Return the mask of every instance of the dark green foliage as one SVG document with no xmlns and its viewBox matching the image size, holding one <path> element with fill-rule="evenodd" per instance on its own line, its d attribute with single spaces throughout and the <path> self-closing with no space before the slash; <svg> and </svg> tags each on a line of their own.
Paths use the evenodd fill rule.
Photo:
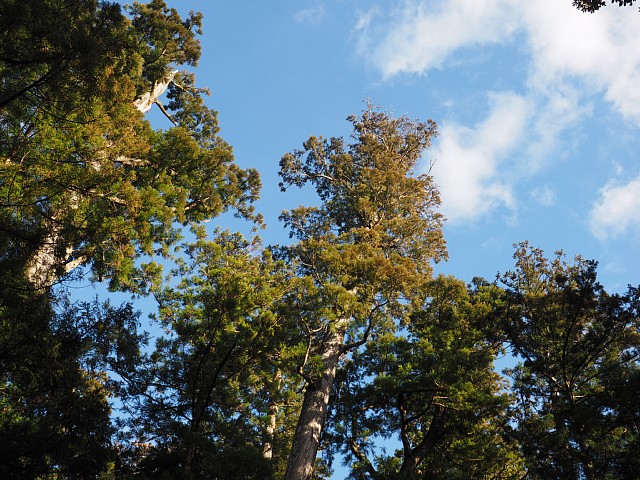
<svg viewBox="0 0 640 480">
<path fill-rule="evenodd" d="M 45 294 L 36 295 L 13 291 L 12 300 L 4 300 L 1 306 L 0 328 L 0 475 L 4 478 L 33 478 L 39 475 L 59 473 L 72 476 L 96 476 L 112 468 L 117 456 L 111 439 L 115 431 L 110 419 L 111 409 L 108 398 L 118 394 L 119 384 L 107 380 L 107 370 L 126 370 L 133 367 L 144 339 L 136 334 L 138 319 L 130 306 L 115 308 L 108 305 L 90 304 L 73 305 L 63 301 L 53 307 Z"/>
<path fill-rule="evenodd" d="M 636 479 L 640 470 L 639 289 L 609 295 L 596 280 L 596 262 L 544 258 L 542 252 L 522 243 L 516 253 L 516 270 L 500 277 L 504 288 L 479 281 L 468 287 L 454 278 L 432 278 L 432 263 L 446 258 L 439 193 L 430 174 L 418 175 L 420 159 L 437 132 L 435 123 L 396 118 L 371 107 L 348 119 L 353 129 L 351 139 L 313 137 L 280 160 L 281 189 L 310 186 L 318 196 L 318 207 L 301 206 L 281 215 L 295 243 L 263 250 L 258 240 L 219 230 L 208 240 L 200 223 L 229 210 L 260 224 L 252 206 L 261 185 L 256 171 L 236 166 L 231 147 L 218 134 L 217 113 L 206 106 L 193 74 L 177 69 L 198 64 L 202 15 L 193 12 L 184 20 L 161 0 L 127 6 L 94 0 L 7 0 L 0 3 L 0 478 L 326 478 L 335 452 L 346 454 L 353 479 Z M 152 349 L 142 352 L 148 338 L 138 332 L 138 316 L 131 305 L 73 304 L 56 284 L 82 265 L 96 280 L 107 279 L 111 288 L 153 294 L 159 305 L 156 323 L 163 330 Z M 493 369 L 504 344 L 520 358 L 509 385 Z M 154 130 L 142 115 L 152 107 L 161 109 L 170 128 Z M 174 256 L 186 226 L 196 238 L 182 256 Z M 607 2 L 575 0 L 574 7 L 593 13 Z M 159 259 L 170 259 L 177 269 L 164 279 Z M 380 450 L 380 440 L 397 439 L 396 452 Z M 324 427 L 325 458 L 315 458 Z M 622 7 L 636 0 L 614 0 Z"/>
<path fill-rule="evenodd" d="M 584 12 L 593 13 L 606 5 L 606 2 L 603 0 L 573 0 L 573 6 L 579 9 Z M 637 0 L 611 0 L 610 3 L 615 4 L 617 3 L 619 7 L 626 6 L 630 6 Z"/>
<path fill-rule="evenodd" d="M 168 335 L 158 339 L 155 350 L 137 376 L 129 378 L 138 395 L 129 406 L 131 418 L 128 424 L 137 444 L 148 445 L 134 468 L 147 477 L 156 477 L 161 474 L 181 478 L 266 478 L 272 464 L 262 457 L 263 424 L 273 393 L 265 390 L 269 378 L 275 375 L 275 359 L 280 340 L 280 321 L 273 307 L 287 283 L 280 266 L 267 255 L 256 255 L 259 241 L 248 242 L 239 235 L 223 232 L 210 241 L 201 240 L 187 249 L 187 259 L 179 268 L 180 282 L 174 287 L 167 287 L 155 294 L 160 306 L 158 320 Z"/>
<path fill-rule="evenodd" d="M 129 307 L 75 306 L 64 303 L 64 294 L 53 286 L 80 265 L 88 266 L 96 279 L 108 278 L 112 287 L 146 293 L 161 277 L 161 268 L 152 258 L 167 258 L 180 237 L 182 226 L 207 220 L 231 208 L 246 218 L 257 219 L 251 208 L 260 184 L 256 171 L 239 169 L 233 162 L 232 148 L 218 136 L 217 113 L 205 106 L 192 74 L 175 70 L 184 65 L 195 65 L 200 55 L 200 14 L 191 14 L 185 20 L 159 0 L 126 8 L 111 2 L 49 0 L 4 1 L 0 5 L 0 420 L 0 476 L 10 478 L 56 475 L 96 476 L 117 467 L 109 398 L 141 393 L 120 381 L 137 377 L 142 339 L 136 332 L 137 318 Z M 155 102 L 170 119 L 171 129 L 154 131 L 142 115 Z M 166 89 L 166 97 L 155 99 Z"/>
<path fill-rule="evenodd" d="M 505 392 L 506 384 L 493 369 L 493 362 L 499 351 L 499 345 L 488 342 L 483 331 L 484 319 L 491 310 L 494 287 L 484 286 L 478 289 L 469 289 L 460 281 L 453 278 L 440 277 L 426 285 L 427 297 L 425 303 L 417 309 L 401 335 L 385 334 L 373 339 L 363 351 L 354 354 L 340 375 L 335 390 L 337 400 L 331 423 L 334 439 L 351 464 L 353 479 L 464 479 L 522 478 L 523 472 L 521 459 L 507 437 L 509 396 Z M 383 450 L 380 445 L 394 441 L 394 448 Z"/>
<path fill-rule="evenodd" d="M 577 257 L 573 263 L 566 263 L 561 253 L 550 262 L 541 252 L 525 243 L 519 245 L 515 255 L 517 269 L 504 275 L 502 281 L 506 287 L 502 323 L 509 345 L 522 361 L 511 373 L 517 400 L 516 411 L 517 433 L 531 478 L 549 479 L 584 478 L 588 479 L 631 478 L 632 465 L 636 465 L 639 425 L 637 393 L 632 390 L 638 379 L 640 351 L 639 313 L 640 299 L 637 289 L 632 288 L 624 295 L 608 294 L 596 280 L 596 263 Z"/>
</svg>

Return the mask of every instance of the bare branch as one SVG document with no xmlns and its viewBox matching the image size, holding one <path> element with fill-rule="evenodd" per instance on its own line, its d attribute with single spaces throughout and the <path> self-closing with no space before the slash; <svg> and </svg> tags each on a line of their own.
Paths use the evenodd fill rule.
<svg viewBox="0 0 640 480">
<path fill-rule="evenodd" d="M 158 106 L 162 113 L 176 126 L 178 125 L 178 124 L 168 111 L 166 110 L 164 106 L 160 101 L 156 100 L 154 103 Z"/>
<path fill-rule="evenodd" d="M 141 113 L 147 113 L 158 99 L 165 91 L 170 83 L 172 83 L 178 72 L 177 70 L 173 70 L 166 76 L 162 79 L 154 84 L 150 92 L 146 92 L 134 100 L 133 104 Z"/>
</svg>

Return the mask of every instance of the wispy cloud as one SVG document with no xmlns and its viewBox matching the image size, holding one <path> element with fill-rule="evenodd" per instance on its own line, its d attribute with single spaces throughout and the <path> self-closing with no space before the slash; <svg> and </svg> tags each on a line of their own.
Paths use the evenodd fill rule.
<svg viewBox="0 0 640 480">
<path fill-rule="evenodd" d="M 534 188 L 530 193 L 531 198 L 537 205 L 547 207 L 555 205 L 556 201 L 556 194 L 554 190 L 547 185 Z"/>
<path fill-rule="evenodd" d="M 530 88 L 543 91 L 552 85 L 578 78 L 603 94 L 624 117 L 640 122 L 640 50 L 637 46 L 640 35 L 640 24 L 635 16 L 614 8 L 603 9 L 596 15 L 587 15 L 574 8 L 569 1 L 545 0 L 526 2 L 515 0 L 405 0 L 394 5 L 388 13 L 377 17 L 379 21 L 362 23 L 359 28 L 368 48 L 362 51 L 386 78 L 402 73 L 422 74 L 433 68 L 439 68 L 449 58 L 461 49 L 518 41 L 523 53 L 531 58 L 530 76 L 527 82 Z"/>
<path fill-rule="evenodd" d="M 600 190 L 600 197 L 594 204 L 591 212 L 589 224 L 592 232 L 598 239 L 603 240 L 616 237 L 632 229 L 640 229 L 640 176 L 623 185 L 611 181 Z"/>
<path fill-rule="evenodd" d="M 318 24 L 321 22 L 325 15 L 325 8 L 323 4 L 321 4 L 305 9 L 299 11 L 294 14 L 294 18 L 296 21 L 301 23 Z"/>
<path fill-rule="evenodd" d="M 374 18 L 380 14 L 380 10 L 376 5 L 368 10 L 359 14 L 356 23 L 354 27 L 354 31 L 357 32 L 366 31 L 369 27 Z"/>
<path fill-rule="evenodd" d="M 376 31 L 375 36 L 380 35 L 378 42 L 367 42 L 372 48 L 369 54 L 373 62 L 381 71 L 385 78 L 401 73 L 423 73 L 431 68 L 440 67 L 445 59 L 458 49 L 470 44 L 493 43 L 504 43 L 516 29 L 512 11 L 507 2 L 499 0 L 449 0 L 431 9 L 431 4 L 419 1 L 405 1 L 400 8 L 393 10 L 387 28 L 382 32 Z"/>
</svg>

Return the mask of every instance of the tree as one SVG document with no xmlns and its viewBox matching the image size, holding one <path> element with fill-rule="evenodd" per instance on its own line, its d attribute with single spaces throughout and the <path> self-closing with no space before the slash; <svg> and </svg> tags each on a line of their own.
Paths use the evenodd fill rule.
<svg viewBox="0 0 640 480">
<path fill-rule="evenodd" d="M 603 0 L 573 0 L 573 6 L 584 12 L 593 13 L 606 5 L 606 2 Z M 626 6 L 630 6 L 637 0 L 611 0 L 611 4 L 617 3 L 619 7 Z"/>
<path fill-rule="evenodd" d="M 238 234 L 221 232 L 208 241 L 203 236 L 188 248 L 178 271 L 179 281 L 176 286 L 166 286 L 155 294 L 160 306 L 158 320 L 167 334 L 157 340 L 155 349 L 142 370 L 128 379 L 132 388 L 129 428 L 137 445 L 143 445 L 142 458 L 138 458 L 133 469 L 146 478 L 268 478 L 277 459 L 263 455 L 263 442 L 271 396 L 279 392 L 267 392 L 268 379 L 274 375 L 276 357 L 281 337 L 281 320 L 275 312 L 275 303 L 287 287 L 287 281 L 281 264 L 274 262 L 267 251 L 257 256 L 258 238 L 248 241 Z"/>
<path fill-rule="evenodd" d="M 1 212 L 7 246 L 29 252 L 24 271 L 35 288 L 46 288 L 79 265 L 90 265 L 97 278 L 109 277 L 113 288 L 145 289 L 156 277 L 157 265 L 141 268 L 135 261 L 142 256 L 165 255 L 180 235 L 175 222 L 186 224 L 210 218 L 229 208 L 236 208 L 239 214 L 252 217 L 251 201 L 257 197 L 259 182 L 256 171 L 239 169 L 233 162 L 232 148 L 219 137 L 216 113 L 205 106 L 201 97 L 206 91 L 195 87 L 193 74 L 177 72 L 176 67 L 196 64 L 201 51 L 196 35 L 200 32 L 201 16 L 193 13 L 184 21 L 161 0 L 154 0 L 146 4 L 134 3 L 125 17 L 119 5 L 88 0 L 72 3 L 59 0 L 48 2 L 11 0 L 2 4 L 0 15 L 4 34 L 0 43 L 0 71 L 3 93 L 0 102 L 0 174 Z M 166 131 L 153 131 L 141 115 L 156 103 L 174 125 Z M 160 95 L 166 91 L 167 104 L 160 101 Z"/>
<path fill-rule="evenodd" d="M 298 243 L 279 249 L 279 255 L 293 266 L 301 278 L 306 279 L 306 290 L 289 297 L 289 316 L 298 322 L 298 331 L 306 335 L 298 371 L 305 383 L 304 397 L 288 463 L 286 479 L 309 479 L 312 474 L 331 391 L 339 361 L 348 352 L 366 343 L 372 333 L 392 328 L 393 320 L 403 317 L 404 302 L 431 277 L 431 261 L 445 258 L 441 213 L 436 210 L 440 202 L 438 191 L 429 174 L 413 176 L 418 161 L 436 133 L 436 123 L 412 121 L 405 117 L 394 118 L 370 106 L 360 117 L 348 117 L 353 126 L 352 143 L 348 144 L 341 138 L 324 139 L 311 136 L 303 145 L 303 149 L 286 154 L 280 162 L 281 187 L 312 185 L 322 203 L 317 207 L 301 206 L 280 216 Z"/>
<path fill-rule="evenodd" d="M 138 316 L 128 304 L 117 308 L 96 303 L 70 304 L 66 299 L 58 300 L 62 304 L 53 308 L 49 298 L 15 293 L 13 303 L 4 306 L 0 316 L 0 454 L 0 475 L 4 478 L 50 478 L 54 475 L 96 478 L 113 470 L 117 459 L 112 439 L 115 431 L 110 419 L 111 409 L 109 399 L 119 395 L 119 384 L 107 379 L 107 371 L 135 368 L 144 337 L 137 334 Z"/>
<path fill-rule="evenodd" d="M 576 257 L 573 263 L 567 263 L 560 251 L 553 260 L 547 260 L 542 251 L 522 242 L 516 249 L 516 270 L 500 277 L 506 288 L 501 322 L 508 343 L 521 361 L 512 372 L 517 403 L 516 413 L 517 437 L 521 443 L 530 478 L 579 478 L 592 479 L 637 477 L 637 470 L 631 474 L 636 461 L 639 430 L 637 396 L 630 389 L 638 379 L 640 352 L 639 314 L 640 301 L 639 290 L 631 287 L 625 295 L 608 294 L 596 279 L 596 262 Z"/>
<path fill-rule="evenodd" d="M 203 104 L 204 89 L 197 88 L 193 74 L 177 70 L 184 66 L 195 66 L 200 54 L 201 15 L 192 13 L 184 20 L 161 0 L 133 4 L 125 10 L 119 4 L 92 0 L 67 1 L 9 0 L 0 3 L 0 264 L 0 394 L 3 453 L 17 456 L 2 460 L 15 472 L 86 474 L 97 475 L 113 453 L 108 396 L 122 393 L 103 372 L 123 365 L 112 362 L 96 371 L 91 365 L 99 351 L 86 345 L 101 325 L 94 315 L 88 323 L 66 318 L 68 307 L 57 284 L 82 265 L 97 279 L 109 279 L 110 287 L 143 293 L 162 277 L 154 258 L 170 256 L 183 228 L 234 208 L 238 215 L 257 220 L 250 205 L 257 196 L 260 182 L 256 171 L 240 169 L 234 162 L 231 146 L 218 136 L 217 114 Z M 142 115 L 155 105 L 166 115 L 169 128 L 154 130 Z M 95 459 L 95 468 L 83 465 L 76 454 Z"/>
<path fill-rule="evenodd" d="M 500 349 L 500 344 L 488 340 L 484 330 L 487 314 L 492 311 L 499 289 L 487 284 L 478 284 L 471 288 L 455 278 L 441 276 L 426 285 L 426 301 L 416 309 L 402 334 L 385 333 L 368 343 L 363 351 L 354 353 L 340 374 L 340 381 L 335 383 L 336 400 L 331 422 L 335 442 L 351 464 L 351 479 L 448 479 L 455 478 L 478 479 L 519 479 L 525 474 L 517 447 L 510 441 L 508 408 L 511 402 L 504 380 L 495 372 L 493 362 Z M 398 447 L 388 452 L 380 445 L 389 444 L 390 439 L 398 442 Z"/>
</svg>

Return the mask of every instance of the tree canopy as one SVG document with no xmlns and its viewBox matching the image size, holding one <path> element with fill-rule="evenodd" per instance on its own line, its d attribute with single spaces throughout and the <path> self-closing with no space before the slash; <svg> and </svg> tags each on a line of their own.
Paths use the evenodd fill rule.
<svg viewBox="0 0 640 480">
<path fill-rule="evenodd" d="M 261 187 L 258 171 L 237 166 L 231 146 L 219 134 L 217 112 L 208 107 L 192 70 L 199 58 L 202 15 L 191 12 L 185 19 L 161 0 L 127 6 L 95 0 L 0 1 L 0 431 L 0 477 L 33 479 L 86 478 L 114 479 L 227 478 L 306 480 L 328 478 L 336 461 L 345 460 L 351 479 L 638 479 L 640 442 L 640 288 L 630 286 L 625 293 L 609 293 L 597 280 L 597 262 L 579 257 L 569 261 L 560 251 L 552 259 L 526 242 L 516 244 L 515 267 L 490 281 L 435 275 L 436 263 L 447 259 L 438 187 L 430 173 L 429 148 L 438 131 L 436 123 L 395 116 L 369 104 L 360 114 L 348 116 L 351 137 L 312 137 L 280 159 L 280 189 L 303 188 L 312 193 L 310 203 L 282 211 L 280 219 L 290 234 L 289 244 L 264 246 L 255 231 L 263 219 L 253 208 Z M 90 274 L 90 280 L 133 295 L 119 306 L 103 298 L 79 302 L 64 286 L 77 272 Z M 229 211 L 250 221 L 251 233 L 246 235 L 202 223 Z M 155 309 L 149 319 L 136 309 L 141 295 L 153 300 Z M 166 123 L 152 126 L 144 115 L 156 107 Z M 606 2 L 575 2 L 576 7 L 593 13 Z M 495 363 L 507 355 L 514 366 L 500 373 Z"/>
<path fill-rule="evenodd" d="M 515 411 L 518 427 L 516 433 L 527 461 L 529 474 L 532 478 L 631 478 L 637 474 L 637 460 L 631 452 L 636 451 L 638 443 L 637 400 L 633 401 L 634 406 L 626 405 L 627 388 L 637 380 L 640 355 L 639 290 L 631 287 L 626 294 L 608 294 L 597 281 L 595 262 L 577 257 L 572 264 L 566 261 L 560 251 L 554 260 L 547 260 L 541 251 L 524 243 L 519 245 L 515 255 L 517 269 L 501 277 L 506 288 L 502 317 L 507 341 L 522 361 L 511 373 L 516 395 Z"/>
<path fill-rule="evenodd" d="M 256 171 L 239 169 L 233 162 L 232 148 L 218 136 L 217 113 L 206 107 L 201 96 L 206 91 L 195 86 L 193 74 L 175 70 L 183 65 L 195 65 L 200 55 L 199 32 L 202 16 L 193 13 L 185 20 L 159 0 L 145 4 L 135 3 L 124 13 L 119 5 L 86 0 L 77 3 L 32 1 L 3 3 L 0 16 L 5 34 L 0 45 L 0 72 L 3 86 L 0 137 L 2 214 L 5 249 L 22 249 L 28 280 L 38 288 L 49 286 L 78 265 L 89 265 L 97 278 L 109 277 L 113 288 L 145 289 L 153 280 L 154 266 L 145 269 L 135 262 L 136 258 L 165 255 L 180 235 L 173 223 L 200 222 L 234 207 L 240 215 L 252 217 L 251 201 L 258 197 L 259 180 Z M 174 125 L 166 130 L 153 130 L 142 114 L 156 103 Z M 166 103 L 158 100 L 166 88 Z"/>
</svg>

